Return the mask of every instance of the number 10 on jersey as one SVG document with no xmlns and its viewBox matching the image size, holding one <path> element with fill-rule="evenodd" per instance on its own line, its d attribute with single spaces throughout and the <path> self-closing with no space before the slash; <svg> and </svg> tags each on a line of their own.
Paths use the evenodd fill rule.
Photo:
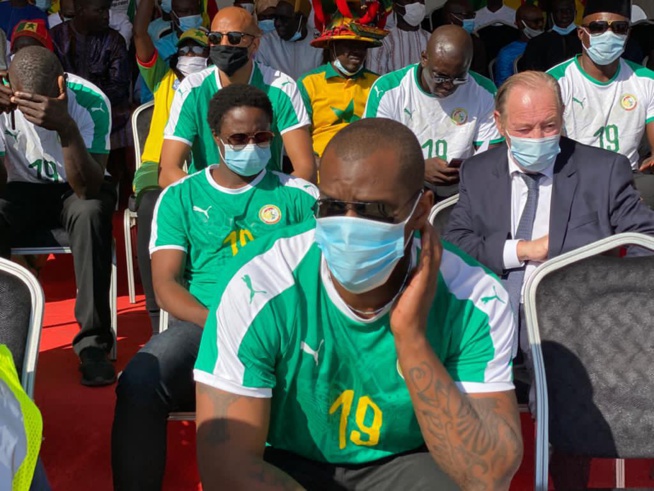
<svg viewBox="0 0 654 491">
<path fill-rule="evenodd" d="M 371 400 L 369 396 L 363 396 L 358 399 L 355 415 L 355 422 L 357 429 L 351 431 L 349 437 L 350 441 L 356 445 L 369 446 L 374 446 L 379 443 L 380 431 L 383 421 L 383 415 L 381 409 Z M 350 414 L 353 406 L 355 395 L 354 390 L 344 390 L 334 402 L 329 411 L 329 415 L 333 414 L 341 408 L 341 413 L 339 425 L 339 449 L 344 449 L 347 443 L 347 432 Z M 370 420 L 369 412 L 373 421 L 369 424 L 366 424 L 366 419 Z M 365 435 L 366 439 L 361 437 Z"/>
</svg>

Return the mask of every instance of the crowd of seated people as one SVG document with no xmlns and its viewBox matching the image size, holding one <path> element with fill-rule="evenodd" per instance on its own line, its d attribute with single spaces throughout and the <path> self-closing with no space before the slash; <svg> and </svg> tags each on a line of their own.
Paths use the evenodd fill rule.
<svg viewBox="0 0 654 491">
<path fill-rule="evenodd" d="M 474 485 L 506 490 L 522 459 L 522 439 L 513 380 L 516 364 L 532 380 L 522 308 L 522 287 L 533 270 L 548 259 L 621 231 L 654 232 L 654 70 L 654 20 L 629 0 L 556 0 L 527 3 L 489 0 L 475 11 L 472 0 L 449 0 L 427 13 L 424 0 L 254 0 L 0 0 L 0 257 L 11 257 L 12 247 L 40 229 L 63 228 L 70 242 L 78 291 L 74 312 L 80 331 L 71 342 L 79 361 L 83 386 L 118 385 L 111 444 L 113 480 L 116 490 L 159 490 L 165 477 L 167 416 L 176 411 L 196 411 L 199 472 L 205 489 L 257 489 L 275 485 L 290 489 L 315 489 L 326 484 L 341 489 L 460 489 Z M 127 194 L 137 215 L 137 257 L 152 336 L 118 377 L 109 356 L 113 343 L 109 295 L 112 249 L 112 216 Z M 152 117 L 138 164 L 134 166 L 130 118 L 135 108 L 153 100 Z M 456 194 L 460 196 L 441 239 L 427 221 L 432 205 Z M 21 259 L 37 273 L 43 261 L 30 257 Z M 448 428 L 465 428 L 484 444 Z M 484 302 L 491 290 L 501 302 Z M 162 311 L 170 320 L 160 333 Z"/>
</svg>

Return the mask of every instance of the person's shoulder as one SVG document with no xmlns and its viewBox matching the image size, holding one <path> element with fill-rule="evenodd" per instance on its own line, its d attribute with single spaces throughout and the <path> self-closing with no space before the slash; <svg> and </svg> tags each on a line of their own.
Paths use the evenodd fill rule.
<svg viewBox="0 0 654 491">
<path fill-rule="evenodd" d="M 86 109 L 91 113 L 98 112 L 105 112 L 108 116 L 111 105 L 108 98 L 99 87 L 86 79 L 72 73 L 66 72 L 66 81 L 67 87 L 73 94 L 74 100 L 71 101 Z"/>
<path fill-rule="evenodd" d="M 323 64 L 307 72 L 300 76 L 297 82 L 298 86 L 304 84 L 309 80 L 315 78 L 323 78 L 327 70 L 328 64 Z"/>
<path fill-rule="evenodd" d="M 465 160 L 461 170 L 467 175 L 471 172 L 481 175 L 485 175 L 493 171 L 497 166 L 507 162 L 507 147 L 505 143 L 477 154 Z"/>
<path fill-rule="evenodd" d="M 471 70 L 469 73 L 470 77 L 483 94 L 484 92 L 494 98 L 497 88 L 492 80 L 475 72 Z"/>
<path fill-rule="evenodd" d="M 187 76 L 181 81 L 177 90 L 181 95 L 195 90 L 199 90 L 206 86 L 210 86 L 211 90 L 217 89 L 217 85 L 214 81 L 212 84 L 212 79 L 215 79 L 215 71 L 217 70 L 215 66 L 210 66 L 198 72 L 192 73 Z"/>
<path fill-rule="evenodd" d="M 576 56 L 560 63 L 549 69 L 546 73 L 550 75 L 556 79 L 559 80 L 565 77 L 572 68 L 574 68 L 575 64 Z"/>
<path fill-rule="evenodd" d="M 635 77 L 649 81 L 654 81 L 654 71 L 644 66 L 639 64 L 632 61 L 621 58 L 621 64 L 625 67 L 632 72 Z"/>
<path fill-rule="evenodd" d="M 379 91 L 386 91 L 400 86 L 405 79 L 412 76 L 418 65 L 416 63 L 380 76 L 375 82 L 374 87 Z"/>
<path fill-rule="evenodd" d="M 610 167 L 618 159 L 623 158 L 627 161 L 626 157 L 615 152 L 589 145 L 584 144 L 572 139 L 565 137 L 561 137 L 561 141 L 560 145 L 563 152 L 567 152 L 573 155 L 576 167 L 582 172 L 588 170 L 590 174 L 605 175 L 608 179 L 609 175 L 601 171 L 602 167 Z"/>
<path fill-rule="evenodd" d="M 287 192 L 295 194 L 298 193 L 306 194 L 314 199 L 318 199 L 319 195 L 318 189 L 315 185 L 304 179 L 277 171 L 269 171 L 270 179 L 275 181 L 278 186 L 282 188 Z"/>
</svg>

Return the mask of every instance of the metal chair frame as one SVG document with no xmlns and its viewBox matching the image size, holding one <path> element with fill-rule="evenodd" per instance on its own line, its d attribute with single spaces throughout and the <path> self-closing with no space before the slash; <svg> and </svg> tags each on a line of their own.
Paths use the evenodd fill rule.
<svg viewBox="0 0 654 491">
<path fill-rule="evenodd" d="M 22 368 L 20 366 L 21 383 L 25 391 L 32 400 L 34 397 L 34 390 L 36 369 L 38 360 L 45 301 L 43 290 L 37 279 L 25 268 L 11 261 L 0 258 L 0 270 L 4 271 L 11 274 L 23 282 L 28 289 L 30 294 L 31 306 L 29 325 Z"/>
</svg>

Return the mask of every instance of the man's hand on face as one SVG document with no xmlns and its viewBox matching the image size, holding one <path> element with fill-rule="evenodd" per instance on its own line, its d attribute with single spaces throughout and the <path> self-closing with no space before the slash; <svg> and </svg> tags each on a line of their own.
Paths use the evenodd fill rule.
<svg viewBox="0 0 654 491">
<path fill-rule="evenodd" d="M 49 130 L 60 131 L 65 130 L 70 122 L 70 116 L 68 112 L 68 104 L 65 79 L 61 75 L 58 80 L 59 90 L 59 97 L 53 98 L 32 93 L 20 92 L 16 92 L 11 100 L 23 114 L 25 118 L 31 123 L 35 125 Z"/>
<path fill-rule="evenodd" d="M 459 169 L 448 166 L 446 161 L 437 157 L 436 157 L 425 160 L 425 181 L 434 185 L 451 185 L 459 182 Z"/>
<path fill-rule="evenodd" d="M 401 338 L 410 339 L 425 335 L 426 323 L 436 292 L 439 270 L 442 254 L 442 246 L 435 230 L 427 220 L 421 231 L 421 238 L 422 242 L 419 263 L 409 280 L 406 289 L 400 296 L 391 313 L 390 322 L 393 333 L 397 340 Z"/>
<path fill-rule="evenodd" d="M 528 261 L 544 262 L 548 258 L 549 236 L 547 235 L 536 240 L 528 241 L 522 240 L 518 242 L 517 251 L 518 258 L 521 262 Z"/>
<path fill-rule="evenodd" d="M 12 91 L 10 87 L 4 84 L 4 80 L 7 80 L 7 71 L 0 71 L 0 114 L 5 112 L 9 112 L 16 108 L 11 104 Z"/>
</svg>

